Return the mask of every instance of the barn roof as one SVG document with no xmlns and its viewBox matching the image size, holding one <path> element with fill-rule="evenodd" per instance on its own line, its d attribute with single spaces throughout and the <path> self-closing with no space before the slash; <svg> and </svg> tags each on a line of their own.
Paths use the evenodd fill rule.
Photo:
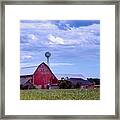
<svg viewBox="0 0 120 120">
<path fill-rule="evenodd" d="M 20 78 L 20 85 L 23 85 L 29 81 L 24 78 Z"/>
<path fill-rule="evenodd" d="M 62 77 L 67 78 L 65 77 L 72 78 L 81 78 L 85 80 L 87 80 L 87 78 L 81 74 L 56 74 L 57 77 L 60 81 Z"/>
<path fill-rule="evenodd" d="M 40 66 L 44 65 L 48 68 L 51 73 L 55 78 L 56 79 L 57 79 L 55 75 L 53 73 L 48 65 L 43 62 L 37 67 L 37 68 L 33 74 L 40 68 L 38 67 L 42 67 Z"/>
<path fill-rule="evenodd" d="M 25 79 L 27 78 L 20 78 L 20 85 L 30 84 L 33 85 L 30 81 L 30 80 Z"/>
<path fill-rule="evenodd" d="M 86 85 L 92 85 L 92 83 L 87 80 L 85 80 L 81 78 L 70 78 L 69 80 L 74 84 L 81 83 L 79 84 Z"/>
<path fill-rule="evenodd" d="M 30 67 L 26 68 L 29 69 L 29 72 L 25 74 L 22 74 L 19 76 L 24 77 L 30 77 L 31 76 L 32 78 L 33 75 L 37 70 L 40 66 L 44 64 L 49 70 L 53 75 L 54 75 L 52 71 L 51 70 L 48 65 L 43 62 L 37 66 L 33 68 L 34 67 L 30 68 L 32 67 L 28 68 Z M 25 70 L 25 72 L 26 72 L 26 71 Z"/>
</svg>

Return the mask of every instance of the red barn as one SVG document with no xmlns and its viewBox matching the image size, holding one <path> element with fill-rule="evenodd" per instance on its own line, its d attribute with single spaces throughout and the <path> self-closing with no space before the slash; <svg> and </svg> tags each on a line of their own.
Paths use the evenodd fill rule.
<svg viewBox="0 0 120 120">
<path fill-rule="evenodd" d="M 48 64 L 47 66 L 44 62 L 40 64 L 35 71 L 33 75 L 33 78 L 31 82 L 38 88 L 44 88 L 42 89 L 47 88 L 48 88 L 48 87 L 53 85 L 54 86 L 58 84 L 58 80 L 52 72 L 48 66 Z"/>
</svg>

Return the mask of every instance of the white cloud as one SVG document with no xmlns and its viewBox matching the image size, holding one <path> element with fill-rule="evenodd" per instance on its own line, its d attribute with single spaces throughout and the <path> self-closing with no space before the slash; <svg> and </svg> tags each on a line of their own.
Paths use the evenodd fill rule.
<svg viewBox="0 0 120 120">
<path fill-rule="evenodd" d="M 64 40 L 62 38 L 54 36 L 50 34 L 49 33 L 48 38 L 51 42 L 50 43 L 50 44 L 54 43 L 55 44 L 64 44 Z"/>
<path fill-rule="evenodd" d="M 35 23 L 31 23 L 27 22 L 29 23 L 21 23 L 20 26 L 21 29 L 42 29 L 40 30 L 47 29 L 58 29 L 58 27 L 56 25 L 49 22 L 41 22 Z"/>
<path fill-rule="evenodd" d="M 32 23 L 21 23 L 20 26 L 21 29 L 25 29 L 28 28 L 26 29 L 31 28 L 35 28 L 34 24 Z"/>
<path fill-rule="evenodd" d="M 55 24 L 45 21 L 41 22 L 23 23 L 21 23 L 21 28 L 25 28 L 22 33 L 23 34 L 28 36 L 28 39 L 26 39 L 30 44 L 33 44 L 34 42 L 34 47 L 41 47 L 41 43 L 43 47 L 56 47 L 56 48 L 61 45 L 66 45 L 67 47 L 71 46 L 76 47 L 74 46 L 85 47 L 94 47 L 98 45 L 99 45 L 100 39 L 100 25 L 98 24 L 93 24 L 88 26 L 76 27 L 70 27 L 69 24 L 66 24 L 67 28 L 70 28 L 66 30 L 60 29 Z M 27 32 L 25 33 L 24 34 L 24 30 Z M 31 29 L 27 30 L 26 30 L 27 29 L 29 28 Z M 24 41 L 25 43 L 25 38 L 24 39 L 23 43 Z M 32 29 L 33 27 L 34 29 L 34 30 Z"/>
<path fill-rule="evenodd" d="M 78 45 L 82 47 L 83 45 L 83 47 L 86 46 L 86 47 L 92 45 L 92 46 L 95 45 L 96 47 L 96 43 L 99 43 L 100 42 L 99 37 L 100 28 L 98 27 L 100 27 L 99 24 L 92 24 L 94 25 L 87 26 L 76 28 L 75 27 L 71 28 L 68 30 L 59 30 L 53 31 L 55 35 L 49 34 L 48 33 L 49 44 L 51 45 L 55 45 L 54 48 L 57 45 L 61 44 L 62 45 L 66 45 L 71 46 Z M 98 37 L 97 35 L 98 33 Z"/>
<path fill-rule="evenodd" d="M 31 59 L 33 57 L 29 55 L 25 55 L 24 57 L 23 55 L 21 59 L 23 60 L 27 59 Z"/>
<path fill-rule="evenodd" d="M 28 38 L 32 39 L 33 40 L 37 40 L 37 37 L 33 34 L 28 34 Z"/>
<path fill-rule="evenodd" d="M 47 29 L 57 29 L 59 28 L 55 25 L 50 23 L 42 23 L 38 24 L 37 28 L 38 26 L 38 28 Z"/>
<path fill-rule="evenodd" d="M 74 64 L 70 63 L 50 63 L 50 66 L 72 66 Z"/>
<path fill-rule="evenodd" d="M 70 25 L 68 24 L 66 24 L 67 30 L 60 29 L 54 24 L 49 21 L 39 21 L 41 22 L 21 23 L 21 28 L 25 28 L 21 30 L 24 30 L 29 29 L 28 32 L 25 33 L 28 34 L 28 42 L 32 43 L 35 42 L 36 44 L 36 46 L 38 46 L 42 44 L 46 46 L 54 47 L 58 47 L 58 45 L 77 46 L 75 45 L 82 47 L 93 46 L 93 47 L 97 45 L 96 42 L 99 45 L 100 40 L 99 39 L 100 25 L 98 24 L 93 24 L 88 26 L 76 27 L 70 27 Z M 31 29 L 35 28 L 34 29 L 34 30 Z M 62 22 L 64 22 L 63 20 Z M 25 34 L 24 32 L 23 34 Z M 97 35 L 98 33 L 98 37 Z"/>
</svg>

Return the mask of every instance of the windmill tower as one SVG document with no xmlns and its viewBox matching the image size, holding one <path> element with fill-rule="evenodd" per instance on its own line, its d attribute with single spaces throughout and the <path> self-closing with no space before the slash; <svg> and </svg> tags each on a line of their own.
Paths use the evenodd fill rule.
<svg viewBox="0 0 120 120">
<path fill-rule="evenodd" d="M 46 59 L 47 57 L 47 63 L 49 67 L 49 59 L 51 55 L 51 53 L 50 52 L 46 52 L 45 55 Z"/>
<path fill-rule="evenodd" d="M 50 52 L 46 52 L 45 55 L 45 56 L 47 59 L 47 64 L 49 67 L 49 59 L 51 55 L 51 53 Z M 48 85 L 50 90 L 51 87 L 51 80 L 50 80 Z"/>
</svg>

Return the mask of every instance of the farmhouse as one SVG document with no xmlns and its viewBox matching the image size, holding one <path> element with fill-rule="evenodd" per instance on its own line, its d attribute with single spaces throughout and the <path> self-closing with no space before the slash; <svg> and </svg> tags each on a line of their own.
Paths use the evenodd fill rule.
<svg viewBox="0 0 120 120">
<path fill-rule="evenodd" d="M 37 68 L 33 74 L 34 75 L 28 75 L 20 76 L 20 80 L 21 82 L 23 78 L 25 78 L 27 82 L 28 79 L 36 88 L 40 88 L 44 89 L 54 87 L 52 88 L 57 88 L 58 86 L 58 80 L 54 74 L 53 74 L 48 65 L 43 62 L 43 63 L 40 64 Z"/>
</svg>

